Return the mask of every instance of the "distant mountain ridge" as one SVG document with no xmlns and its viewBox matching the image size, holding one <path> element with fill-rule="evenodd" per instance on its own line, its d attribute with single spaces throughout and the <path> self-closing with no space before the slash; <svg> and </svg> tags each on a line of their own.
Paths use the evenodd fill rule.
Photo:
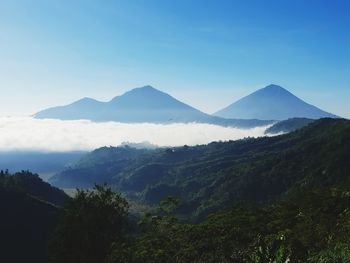
<svg viewBox="0 0 350 263">
<path fill-rule="evenodd" d="M 53 118 L 65 120 L 84 119 L 88 119 L 94 121 L 111 121 L 113 120 L 123 122 L 164 122 L 179 121 L 188 122 L 197 120 L 204 121 L 212 117 L 195 109 L 188 105 L 181 102 L 167 94 L 150 86 L 145 86 L 140 88 L 136 88 L 129 91 L 120 96 L 115 97 L 111 100 L 107 102 L 102 102 L 89 98 L 84 98 L 68 105 L 51 108 L 36 113 L 33 117 L 40 118 Z"/>
<path fill-rule="evenodd" d="M 226 126 L 247 127 L 265 126 L 272 123 L 271 121 L 228 119 L 209 115 L 194 108 L 174 98 L 168 94 L 149 86 L 145 86 L 140 88 L 136 88 L 129 91 L 120 96 L 118 96 L 107 102 L 102 102 L 89 98 L 84 98 L 65 106 L 60 106 L 47 109 L 34 114 L 34 118 L 42 119 L 47 118 L 65 120 L 72 120 L 85 119 L 98 122 L 110 121 L 114 121 L 126 123 L 140 123 L 144 122 L 157 123 L 171 123 L 178 122 L 187 123 L 191 122 L 206 123 Z"/>
<path fill-rule="evenodd" d="M 311 119 L 328 118 L 335 118 L 339 117 L 335 115 L 322 110 L 312 105 L 305 102 L 280 86 L 271 84 L 235 102 L 214 114 L 216 116 L 227 118 L 236 118 L 239 116 L 240 119 L 281 120 L 286 120 L 292 118 L 307 118 Z"/>
</svg>

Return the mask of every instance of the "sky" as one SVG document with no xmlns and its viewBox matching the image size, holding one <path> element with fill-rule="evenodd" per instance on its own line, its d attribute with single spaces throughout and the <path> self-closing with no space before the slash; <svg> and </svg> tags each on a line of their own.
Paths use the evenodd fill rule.
<svg viewBox="0 0 350 263">
<path fill-rule="evenodd" d="M 64 105 L 83 97 L 91 97 L 101 100 L 108 100 L 133 88 L 147 85 L 151 85 L 207 113 L 213 113 L 245 95 L 272 83 L 280 85 L 306 101 L 334 114 L 350 118 L 350 1 L 330 0 L 273 0 L 231 0 L 133 0 L 105 1 L 94 0 L 0 0 L 0 116 L 30 115 L 44 108 L 57 105 Z"/>
</svg>

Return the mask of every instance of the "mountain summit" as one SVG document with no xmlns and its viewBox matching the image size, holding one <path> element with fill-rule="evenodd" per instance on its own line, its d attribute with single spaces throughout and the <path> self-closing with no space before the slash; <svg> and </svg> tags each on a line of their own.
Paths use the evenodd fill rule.
<svg viewBox="0 0 350 263">
<path fill-rule="evenodd" d="M 283 120 L 291 118 L 304 118 L 317 119 L 327 117 L 336 118 L 337 116 L 333 115 L 305 102 L 280 86 L 271 84 L 245 97 L 217 112 L 214 115 L 226 118 L 254 119 L 267 120 Z"/>
</svg>

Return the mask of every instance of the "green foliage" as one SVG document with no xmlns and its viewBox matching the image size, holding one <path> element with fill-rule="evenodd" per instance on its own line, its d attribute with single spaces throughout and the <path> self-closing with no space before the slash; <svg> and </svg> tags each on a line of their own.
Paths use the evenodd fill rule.
<svg viewBox="0 0 350 263">
<path fill-rule="evenodd" d="M 25 171 L 11 175 L 6 171 L 0 171 L 0 262 L 24 262 L 47 263 L 47 244 L 57 221 L 59 214 L 59 205 L 69 198 L 63 192 L 42 181 L 38 175 Z"/>
<path fill-rule="evenodd" d="M 123 241 L 127 227 L 128 203 L 119 194 L 115 193 L 109 188 L 105 186 L 95 186 L 94 190 L 79 190 L 75 197 L 68 202 L 64 209 L 61 221 L 59 223 L 53 240 L 51 246 L 51 262 L 80 263 L 103 263 L 112 243 Z"/>
<path fill-rule="evenodd" d="M 245 262 L 249 263 L 322 262 L 337 262 L 342 263 L 349 262 L 349 240 L 350 232 L 348 228 L 343 226 L 343 222 L 350 222 L 349 210 L 350 200 L 349 195 L 341 190 L 325 188 L 310 192 L 301 192 L 287 199 L 264 208 L 250 207 L 243 205 L 222 213 L 210 215 L 204 222 L 195 225 L 186 223 L 180 223 L 169 214 L 159 215 L 148 214 L 142 219 L 143 232 L 137 236 L 133 236 L 126 242 L 114 246 L 109 257 L 110 263 L 123 262 L 137 263 L 142 262 L 167 262 L 171 263 L 190 262 Z"/>
<path fill-rule="evenodd" d="M 159 209 L 160 213 L 168 216 L 172 214 L 175 210 L 175 209 L 179 207 L 180 203 L 180 200 L 171 196 L 168 196 L 168 197 L 160 202 Z"/>
<path fill-rule="evenodd" d="M 350 246 L 349 241 L 346 243 L 337 243 L 328 248 L 317 253 L 309 258 L 309 262 L 314 263 L 345 263 L 350 262 Z"/>
</svg>

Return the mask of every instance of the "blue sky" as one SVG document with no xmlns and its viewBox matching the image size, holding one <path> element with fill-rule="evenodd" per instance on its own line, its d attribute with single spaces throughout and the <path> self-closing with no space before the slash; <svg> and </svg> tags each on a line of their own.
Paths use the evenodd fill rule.
<svg viewBox="0 0 350 263">
<path fill-rule="evenodd" d="M 245 0 L 238 1 L 160 0 L 91 1 L 87 0 L 0 0 L 0 115 L 27 115 L 49 106 L 65 104 L 85 96 L 106 100 L 133 88 L 149 84 L 170 94 L 206 112 L 211 113 L 250 93 L 271 83 L 279 84 L 305 100 L 323 109 L 345 117 L 350 117 L 350 1 L 328 0 L 259 1 Z"/>
</svg>

